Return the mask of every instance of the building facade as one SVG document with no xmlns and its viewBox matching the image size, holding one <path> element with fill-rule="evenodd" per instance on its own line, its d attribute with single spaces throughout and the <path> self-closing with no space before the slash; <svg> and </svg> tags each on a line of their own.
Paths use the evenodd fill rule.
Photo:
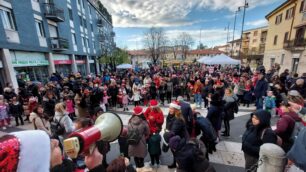
<svg viewBox="0 0 306 172">
<path fill-rule="evenodd" d="M 95 1 L 91 0 L 0 0 L 0 12 L 1 16 L 0 27 L 0 79 L 2 86 L 6 83 L 12 83 L 15 89 L 17 85 L 16 75 L 24 75 L 26 79 L 34 81 L 47 81 L 48 77 L 51 73 L 58 72 L 67 75 L 72 72 L 79 72 L 84 75 L 86 74 L 99 72 L 99 69 L 96 60 L 101 54 L 106 52 L 111 53 L 114 42 L 114 34 L 111 20 L 101 13 Z"/>
<path fill-rule="evenodd" d="M 239 58 L 239 53 L 240 49 L 241 39 L 238 39 L 228 42 L 229 50 L 227 52 L 230 57 L 237 59 Z"/>
<path fill-rule="evenodd" d="M 280 65 L 280 70 L 281 72 L 288 68 L 291 73 L 296 73 L 301 74 L 306 72 L 306 53 L 305 49 L 306 43 L 305 39 L 306 17 L 306 0 L 287 0 L 267 15 L 266 14 L 266 18 L 269 22 L 268 34 L 265 53 L 264 56 L 264 65 L 268 69 L 276 63 Z"/>
<path fill-rule="evenodd" d="M 259 27 L 261 28 L 256 28 L 244 31 L 243 34 L 242 39 L 242 52 L 241 56 L 244 64 L 249 64 L 252 68 L 256 68 L 258 65 L 262 65 L 263 64 L 263 60 L 268 31 L 268 27 Z"/>
</svg>

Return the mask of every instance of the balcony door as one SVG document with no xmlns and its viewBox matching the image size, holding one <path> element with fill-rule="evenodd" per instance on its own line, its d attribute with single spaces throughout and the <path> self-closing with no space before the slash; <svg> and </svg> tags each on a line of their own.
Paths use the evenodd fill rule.
<svg viewBox="0 0 306 172">
<path fill-rule="evenodd" d="M 292 61 L 292 66 L 291 70 L 293 74 L 296 73 L 297 73 L 298 66 L 299 62 L 299 58 L 293 58 Z"/>
<path fill-rule="evenodd" d="M 57 26 L 51 25 L 49 23 L 49 30 L 50 36 L 51 38 L 56 37 L 58 37 L 58 30 Z"/>
<path fill-rule="evenodd" d="M 302 44 L 304 41 L 305 28 L 303 27 L 299 28 L 298 28 L 296 32 L 296 36 L 295 39 L 296 39 L 295 42 L 296 40 L 295 44 L 298 45 Z"/>
</svg>

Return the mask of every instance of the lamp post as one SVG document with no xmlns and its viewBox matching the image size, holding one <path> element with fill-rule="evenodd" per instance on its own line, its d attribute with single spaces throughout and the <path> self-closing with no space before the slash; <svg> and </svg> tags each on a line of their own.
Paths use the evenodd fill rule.
<svg viewBox="0 0 306 172">
<path fill-rule="evenodd" d="M 236 27 L 236 23 L 237 13 L 241 10 L 237 9 L 239 10 L 235 11 L 234 25 L 233 32 L 233 37 L 232 44 L 231 57 L 233 57 L 234 47 L 233 46 L 234 46 L 235 32 Z"/>
<path fill-rule="evenodd" d="M 242 40 L 243 35 L 244 23 L 245 18 L 245 14 L 246 8 L 250 7 L 249 6 L 246 0 L 244 2 L 244 6 L 242 6 L 238 7 L 238 9 L 239 11 L 242 7 L 243 9 L 243 17 L 242 22 L 241 37 L 241 42 L 239 50 L 239 58 L 242 64 L 242 62 L 241 51 L 243 39 Z"/>
</svg>

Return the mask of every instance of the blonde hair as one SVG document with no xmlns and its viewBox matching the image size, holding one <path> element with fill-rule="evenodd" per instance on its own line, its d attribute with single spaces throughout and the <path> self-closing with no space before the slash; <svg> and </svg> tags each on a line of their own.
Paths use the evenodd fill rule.
<svg viewBox="0 0 306 172">
<path fill-rule="evenodd" d="M 175 109 L 174 108 L 174 113 L 176 118 L 179 119 L 180 119 L 185 122 L 185 120 L 181 112 L 181 110 Z"/>
<path fill-rule="evenodd" d="M 55 106 L 55 111 L 57 112 L 64 113 L 65 111 L 65 107 L 64 103 L 57 103 Z"/>
</svg>

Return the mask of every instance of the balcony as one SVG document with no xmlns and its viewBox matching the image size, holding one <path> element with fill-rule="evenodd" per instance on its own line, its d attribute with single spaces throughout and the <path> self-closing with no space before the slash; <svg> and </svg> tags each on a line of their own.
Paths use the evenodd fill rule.
<svg viewBox="0 0 306 172">
<path fill-rule="evenodd" d="M 302 38 L 303 39 L 297 39 L 289 41 L 284 42 L 283 48 L 287 50 L 294 51 L 301 51 L 305 50 L 306 43 L 306 39 Z"/>
<path fill-rule="evenodd" d="M 64 51 L 69 49 L 69 44 L 68 40 L 63 38 L 57 37 L 52 37 L 51 39 L 50 37 L 51 43 L 51 49 L 54 51 Z"/>
<path fill-rule="evenodd" d="M 44 11 L 45 9 L 44 13 L 46 18 L 56 22 L 64 22 L 65 20 L 64 14 L 64 10 L 56 7 L 53 3 L 44 3 Z"/>
<path fill-rule="evenodd" d="M 105 42 L 106 40 L 106 38 L 105 34 L 100 34 L 102 33 L 98 34 L 97 35 L 97 40 L 100 42 Z"/>
<path fill-rule="evenodd" d="M 97 19 L 97 26 L 99 27 L 103 27 L 103 20 L 101 19 Z"/>
</svg>

